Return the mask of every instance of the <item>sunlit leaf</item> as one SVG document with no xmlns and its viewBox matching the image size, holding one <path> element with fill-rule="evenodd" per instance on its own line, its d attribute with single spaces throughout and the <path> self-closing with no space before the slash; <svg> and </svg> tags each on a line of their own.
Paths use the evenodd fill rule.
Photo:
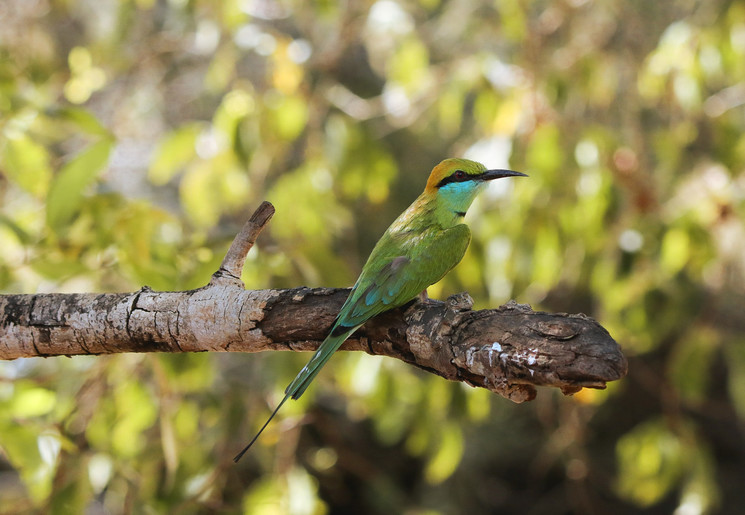
<svg viewBox="0 0 745 515">
<path fill-rule="evenodd" d="M 199 408 L 193 403 L 183 400 L 180 404 L 177 412 L 174 418 L 174 424 L 176 433 L 179 439 L 187 441 L 194 441 L 199 439 L 198 436 L 200 415 Z"/>
<path fill-rule="evenodd" d="M 0 138 L 0 165 L 9 178 L 31 193 L 40 197 L 46 194 L 51 177 L 51 170 L 48 153 L 45 147 L 34 141 L 25 134 L 18 134 L 5 138 Z"/>
<path fill-rule="evenodd" d="M 469 418 L 474 421 L 483 421 L 489 416 L 492 396 L 487 390 L 474 388 L 467 391 L 466 399 L 467 401 L 466 407 Z"/>
<path fill-rule="evenodd" d="M 280 51 L 275 52 L 273 61 L 274 65 L 272 76 L 274 85 L 283 95 L 294 95 L 304 78 L 304 72 L 303 67 L 292 61 L 287 54 L 287 45 L 282 45 Z"/>
<path fill-rule="evenodd" d="M 26 488 L 35 502 L 40 503 L 51 491 L 52 468 L 42 462 L 37 443 L 40 433 L 40 428 L 30 424 L 19 424 L 14 421 L 3 421 L 0 425 L 0 439 L 3 451 L 8 457 L 8 461 L 18 470 Z"/>
<path fill-rule="evenodd" d="M 684 230 L 679 228 L 669 229 L 662 240 L 661 257 L 661 267 L 669 274 L 674 274 L 681 270 L 688 261 L 690 253 L 690 239 L 688 233 Z"/>
<path fill-rule="evenodd" d="M 56 394 L 52 391 L 42 388 L 23 388 L 13 398 L 13 402 L 10 409 L 14 416 L 20 418 L 33 417 L 49 413 L 55 407 Z"/>
<path fill-rule="evenodd" d="M 559 234 L 555 227 L 547 227 L 540 228 L 536 236 L 535 247 L 533 254 L 533 278 L 536 284 L 544 288 L 551 288 L 561 277 L 557 270 L 561 265 L 562 259 L 560 253 L 560 247 Z"/>
<path fill-rule="evenodd" d="M 495 121 L 499 108 L 499 99 L 494 91 L 490 90 L 486 90 L 480 92 L 476 98 L 474 105 L 474 116 L 486 133 L 490 132 L 494 126 Z"/>
<path fill-rule="evenodd" d="M 558 128 L 554 125 L 548 124 L 540 127 L 535 131 L 528 147 L 527 154 L 526 163 L 529 169 L 537 170 L 542 176 L 549 178 L 557 172 L 563 161 L 565 152 L 560 143 L 560 134 Z"/>
<path fill-rule="evenodd" d="M 94 114 L 85 108 L 73 106 L 67 106 L 49 113 L 56 118 L 74 124 L 77 128 L 90 135 L 95 136 L 100 136 L 109 140 L 112 136 L 109 130 L 104 127 Z"/>
<path fill-rule="evenodd" d="M 121 385 L 115 392 L 115 401 L 118 413 L 118 419 L 110 434 L 112 446 L 118 454 L 124 457 L 132 457 L 145 447 L 147 441 L 143 433 L 145 429 L 151 427 L 156 420 L 157 412 L 151 396 L 139 382 L 130 381 Z"/>
<path fill-rule="evenodd" d="M 291 141 L 298 137 L 305 127 L 308 117 L 308 109 L 305 100 L 298 96 L 283 96 L 277 97 L 272 104 L 271 111 L 272 116 L 271 121 L 277 136 L 285 140 Z"/>
<path fill-rule="evenodd" d="M 616 450 L 618 465 L 618 490 L 620 495 L 641 506 L 648 506 L 654 504 L 669 492 L 684 472 L 685 447 L 678 437 L 667 428 L 663 422 L 655 420 L 640 425 L 630 432 L 625 434 L 618 442 Z"/>
<path fill-rule="evenodd" d="M 423 386 L 416 376 L 397 364 L 382 361 L 375 372 L 375 383 L 373 393 L 364 400 L 364 405 L 373 416 L 376 431 L 377 439 L 387 445 L 393 445 L 405 437 L 412 424 L 416 422 L 417 407 L 421 401 Z M 360 368 L 367 360 L 362 360 L 359 365 Z"/>
<path fill-rule="evenodd" d="M 163 139 L 160 143 L 153 156 L 148 173 L 150 180 L 157 185 L 165 184 L 196 155 L 195 145 L 197 137 L 203 129 L 201 124 L 189 124 L 175 130 Z"/>
<path fill-rule="evenodd" d="M 96 178 L 106 165 L 108 161 L 113 142 L 111 140 L 105 139 L 91 145 L 76 156 L 63 167 L 53 179 L 47 198 L 46 220 L 49 226 L 58 231 L 68 223 L 78 209 L 83 199 L 84 191 Z"/>
<path fill-rule="evenodd" d="M 438 98 L 437 104 L 438 110 L 438 120 L 442 133 L 447 136 L 455 134 L 460 127 L 463 113 L 463 108 L 464 92 L 462 88 L 450 87 Z"/>
<path fill-rule="evenodd" d="M 183 391 L 198 391 L 209 387 L 214 378 L 214 371 L 211 362 L 206 355 L 196 354 L 175 354 L 158 356 L 164 370 L 168 377 L 171 387 Z"/>
<path fill-rule="evenodd" d="M 282 512 L 281 497 L 283 488 L 278 477 L 264 477 L 254 483 L 243 499 L 243 513 L 255 513 L 258 515 L 275 515 Z"/>
<path fill-rule="evenodd" d="M 235 71 L 235 66 L 237 57 L 237 53 L 234 47 L 229 45 L 225 45 L 220 47 L 214 55 L 208 71 L 205 77 L 205 85 L 208 90 L 215 91 L 222 91 L 228 84 Z"/>
<path fill-rule="evenodd" d="M 273 220 L 273 230 L 278 237 L 293 239 L 312 239 L 327 242 L 332 238 L 335 232 L 345 225 L 345 212 L 335 199 L 326 182 L 328 171 L 318 166 L 308 164 L 303 167 L 279 178 L 270 192 L 269 197 L 279 213 L 287 213 L 288 216 L 276 216 Z"/>
<path fill-rule="evenodd" d="M 244 173 L 236 169 L 233 154 L 222 153 L 209 161 L 199 161 L 190 166 L 184 175 L 180 188 L 180 195 L 183 207 L 194 224 L 203 227 L 208 227 L 214 224 L 222 214 L 231 210 L 245 205 L 250 186 Z"/>
<path fill-rule="evenodd" d="M 409 38 L 397 45 L 395 53 L 389 62 L 389 70 L 388 75 L 390 79 L 404 87 L 407 91 L 412 92 L 420 88 L 422 84 L 426 84 L 429 71 L 428 68 L 429 57 L 427 47 L 417 38 Z"/>
<path fill-rule="evenodd" d="M 701 403 L 707 399 L 707 389 L 711 380 L 711 365 L 715 356 L 717 337 L 713 331 L 701 328 L 693 330 L 678 344 L 669 361 L 669 372 L 671 381 L 675 386 L 681 397 L 692 403 Z"/>
<path fill-rule="evenodd" d="M 523 8 L 523 4 L 516 0 L 501 1 L 495 5 L 499 8 L 500 17 L 505 36 L 513 40 L 518 41 L 522 40 L 527 30 L 527 22 Z"/>
<path fill-rule="evenodd" d="M 745 421 L 745 358 L 738 332 L 745 234 L 742 172 L 745 168 L 745 120 L 742 115 L 745 66 L 745 4 L 715 0 L 700 6 L 621 2 L 417 1 L 379 0 L 359 5 L 331 2 L 141 0 L 97 3 L 16 1 L 4 14 L 0 59 L 0 289 L 6 292 L 135 291 L 146 284 L 163 291 L 202 287 L 217 268 L 232 238 L 260 199 L 272 200 L 277 212 L 250 253 L 242 275 L 247 288 L 350 286 L 383 229 L 420 193 L 431 167 L 444 157 L 471 155 L 490 167 L 509 167 L 530 174 L 529 178 L 492 185 L 465 218 L 474 238 L 463 262 L 429 291 L 437 298 L 466 289 L 479 309 L 495 307 L 510 298 L 553 312 L 585 312 L 604 326 L 630 359 L 630 375 L 602 391 L 586 389 L 570 399 L 540 388 L 536 402 L 516 406 L 487 390 L 444 381 L 397 360 L 346 353 L 336 357 L 301 402 L 288 402 L 249 455 L 237 466 L 224 467 L 307 359 L 303 354 L 123 356 L 0 361 L 0 452 L 7 461 L 0 487 L 0 511 L 11 513 L 157 512 L 334 513 L 482 513 L 602 511 L 604 507 L 681 515 L 737 512 L 738 425 Z M 554 493 L 576 490 L 586 489 L 583 499 Z M 106 151 L 115 134 L 121 145 Z"/>
<path fill-rule="evenodd" d="M 305 470 L 298 468 L 293 468 L 285 477 L 283 482 L 278 477 L 270 478 L 265 478 L 257 482 L 243 500 L 243 512 L 261 515 L 274 515 L 280 513 L 295 513 L 301 515 L 320 515 L 324 510 L 324 505 L 316 498 L 317 485 L 314 479 Z"/>
<path fill-rule="evenodd" d="M 448 424 L 439 428 L 440 441 L 437 450 L 430 460 L 427 464 L 425 470 L 425 476 L 429 482 L 435 484 L 440 483 L 452 475 L 460 462 L 463 454 L 464 447 L 463 436 L 460 427 L 454 424 Z"/>
</svg>

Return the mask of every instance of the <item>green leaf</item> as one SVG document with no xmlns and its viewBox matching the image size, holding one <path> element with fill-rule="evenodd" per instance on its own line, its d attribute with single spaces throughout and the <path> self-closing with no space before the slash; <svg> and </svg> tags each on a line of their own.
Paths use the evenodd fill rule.
<svg viewBox="0 0 745 515">
<path fill-rule="evenodd" d="M 181 169 L 196 156 L 195 145 L 196 139 L 203 129 L 201 124 L 194 123 L 183 126 L 167 135 L 160 143 L 155 153 L 148 172 L 149 178 L 153 184 L 160 185 L 166 184 Z"/>
<path fill-rule="evenodd" d="M 514 0 L 508 0 L 495 3 L 498 8 L 501 26 L 501 30 L 505 37 L 513 41 L 520 41 L 524 40 L 525 36 L 528 31 L 529 23 L 526 17 L 522 3 Z"/>
<path fill-rule="evenodd" d="M 243 499 L 243 513 L 252 513 L 258 515 L 273 515 L 279 512 L 276 507 L 281 505 L 282 497 L 282 493 L 285 489 L 281 483 L 279 475 L 265 475 L 253 483 L 250 489 Z"/>
<path fill-rule="evenodd" d="M 390 58 L 388 69 L 389 71 L 388 78 L 404 87 L 408 92 L 412 92 L 422 88 L 423 84 L 427 83 L 426 79 L 429 73 L 429 53 L 427 47 L 417 38 L 409 38 L 398 44 L 395 54 Z"/>
<path fill-rule="evenodd" d="M 546 178 L 554 176 L 559 169 L 564 159 L 564 151 L 560 143 L 561 135 L 557 126 L 552 124 L 545 124 L 536 129 L 530 142 L 526 154 L 526 162 L 529 169 L 535 170 L 545 175 Z"/>
<path fill-rule="evenodd" d="M 145 387 L 139 383 L 134 381 L 124 383 L 115 391 L 114 398 L 118 414 L 118 419 L 111 431 L 111 442 L 118 455 L 126 457 L 133 457 L 146 446 L 147 440 L 143 434 L 144 430 L 152 426 L 157 419 L 157 410 L 152 397 Z"/>
<path fill-rule="evenodd" d="M 52 485 L 52 469 L 44 464 L 39 451 L 38 442 L 41 430 L 38 426 L 30 424 L 19 424 L 11 420 L 0 422 L 0 439 L 3 451 L 8 461 L 18 472 L 26 486 L 30 498 L 37 502 L 45 498 L 50 493 Z"/>
<path fill-rule="evenodd" d="M 309 114 L 307 104 L 305 100 L 297 96 L 283 96 L 276 100 L 276 105 L 272 105 L 272 123 L 277 134 L 282 140 L 291 141 L 297 138 L 306 126 Z"/>
<path fill-rule="evenodd" d="M 560 276 L 556 273 L 557 267 L 562 261 L 560 238 L 556 227 L 550 226 L 546 226 L 538 229 L 535 241 L 535 250 L 533 254 L 533 272 L 532 276 L 535 284 L 547 289 L 547 290 L 554 286 Z"/>
<path fill-rule="evenodd" d="M 213 226 L 218 220 L 222 210 L 222 203 L 215 185 L 216 179 L 214 171 L 209 162 L 196 162 L 185 173 L 181 182 L 179 192 L 182 207 L 195 225 L 206 227 Z"/>
<path fill-rule="evenodd" d="M 272 228 L 277 237 L 292 240 L 296 243 L 302 240 L 312 240 L 327 243 L 335 231 L 339 230 L 347 223 L 348 215 L 335 199 L 333 192 L 324 186 L 326 170 L 316 163 L 308 162 L 303 167 L 283 175 L 276 181 L 267 197 L 271 199 L 278 213 L 293 213 L 293 216 L 278 217 L 273 221 Z"/>
<path fill-rule="evenodd" d="M 214 380 L 214 372 L 211 361 L 207 359 L 205 355 L 193 354 L 165 354 L 158 356 L 164 372 L 169 381 L 170 387 L 177 391 L 188 392 L 198 391 L 208 389 Z"/>
<path fill-rule="evenodd" d="M 678 437 L 670 431 L 662 421 L 654 420 L 638 426 L 619 440 L 617 446 L 617 458 L 619 465 L 618 491 L 621 496 L 641 506 L 649 506 L 659 501 L 674 487 L 684 472 L 685 447 Z"/>
<path fill-rule="evenodd" d="M 35 195 L 40 197 L 46 194 L 52 173 L 46 148 L 30 139 L 25 133 L 7 137 L 1 147 L 0 160 L 0 165 L 9 178 L 23 188 Z"/>
<path fill-rule="evenodd" d="M 425 468 L 425 478 L 431 483 L 436 484 L 440 483 L 453 474 L 461 460 L 464 448 L 463 436 L 460 427 L 455 424 L 448 424 L 442 428 L 440 446 Z"/>
<path fill-rule="evenodd" d="M 439 126 L 443 135 L 447 137 L 451 137 L 457 133 L 461 126 L 463 117 L 465 94 L 464 96 L 464 89 L 457 84 L 457 83 L 448 87 L 439 97 L 437 101 L 437 109 Z"/>
<path fill-rule="evenodd" d="M 48 413 L 54 408 L 56 400 L 56 396 L 55 392 L 42 388 L 31 388 L 20 391 L 14 396 L 10 409 L 14 417 L 25 418 L 39 416 Z"/>
<path fill-rule="evenodd" d="M 78 209 L 83 199 L 84 189 L 91 184 L 107 164 L 114 140 L 104 139 L 90 146 L 76 156 L 61 169 L 52 182 L 47 198 L 47 224 L 57 232 L 68 223 Z"/>
<path fill-rule="evenodd" d="M 104 127 L 94 115 L 86 109 L 79 107 L 64 107 L 54 112 L 53 115 L 58 118 L 73 124 L 82 131 L 90 135 L 97 136 L 101 136 L 107 139 L 113 139 L 110 131 Z"/>
<path fill-rule="evenodd" d="M 474 102 L 473 113 L 475 119 L 484 132 L 491 131 L 500 106 L 500 100 L 493 90 L 486 90 L 478 93 Z"/>
<path fill-rule="evenodd" d="M 707 393 L 709 384 L 711 380 L 711 365 L 715 355 L 717 335 L 712 329 L 704 327 L 693 327 L 682 341 L 678 342 L 669 360 L 669 373 L 670 380 L 682 398 L 695 405 L 705 402 L 708 398 Z"/>
<path fill-rule="evenodd" d="M 684 229 L 674 228 L 667 231 L 662 241 L 660 265 L 668 274 L 673 275 L 681 270 L 687 264 L 690 254 L 690 239 L 689 235 Z"/>
</svg>

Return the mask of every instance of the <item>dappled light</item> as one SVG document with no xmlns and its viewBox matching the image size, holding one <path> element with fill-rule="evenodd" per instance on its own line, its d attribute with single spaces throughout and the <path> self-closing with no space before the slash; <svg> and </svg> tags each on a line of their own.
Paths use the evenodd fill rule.
<svg viewBox="0 0 745 515">
<path fill-rule="evenodd" d="M 494 180 L 466 215 L 473 239 L 461 264 L 428 291 L 437 299 L 466 290 L 478 309 L 495 308 L 511 299 L 548 312 L 588 314 L 609 331 L 629 360 L 628 376 L 600 391 L 584 389 L 572 396 L 541 388 L 535 401 L 516 405 L 486 390 L 448 381 L 395 360 L 353 352 L 336 354 L 302 399 L 288 404 L 238 466 L 231 459 L 282 397 L 282 390 L 307 360 L 305 352 L 136 354 L 0 361 L 0 512 L 129 513 L 531 513 L 631 513 L 691 515 L 743 512 L 745 472 L 745 4 L 720 0 L 701 2 L 391 0 L 332 2 L 277 0 L 124 0 L 113 2 L 3 0 L 0 4 L 0 293 L 133 292 L 147 285 L 155 290 L 186 290 L 206 285 L 243 223 L 264 199 L 277 211 L 249 254 L 241 277 L 248 289 L 351 286 L 382 231 L 422 192 L 431 168 L 446 157 L 467 157 L 491 167 L 523 171 L 529 178 Z"/>
</svg>

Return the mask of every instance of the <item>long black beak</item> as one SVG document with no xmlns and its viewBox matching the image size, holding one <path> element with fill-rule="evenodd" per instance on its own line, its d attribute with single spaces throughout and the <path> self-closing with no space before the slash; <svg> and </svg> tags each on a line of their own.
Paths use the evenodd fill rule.
<svg viewBox="0 0 745 515">
<path fill-rule="evenodd" d="M 497 169 L 492 170 L 487 170 L 479 175 L 479 179 L 483 181 L 487 181 L 500 178 L 521 176 L 528 177 L 526 174 L 519 172 L 509 170 Z"/>
</svg>

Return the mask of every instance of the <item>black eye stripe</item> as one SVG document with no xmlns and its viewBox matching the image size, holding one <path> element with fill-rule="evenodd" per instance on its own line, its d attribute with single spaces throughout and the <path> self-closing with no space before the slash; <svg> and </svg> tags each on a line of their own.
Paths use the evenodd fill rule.
<svg viewBox="0 0 745 515">
<path fill-rule="evenodd" d="M 441 180 L 435 187 L 440 188 L 448 184 L 456 182 L 463 182 L 468 181 L 474 179 L 474 177 L 469 175 L 462 170 L 457 170 Z"/>
</svg>

